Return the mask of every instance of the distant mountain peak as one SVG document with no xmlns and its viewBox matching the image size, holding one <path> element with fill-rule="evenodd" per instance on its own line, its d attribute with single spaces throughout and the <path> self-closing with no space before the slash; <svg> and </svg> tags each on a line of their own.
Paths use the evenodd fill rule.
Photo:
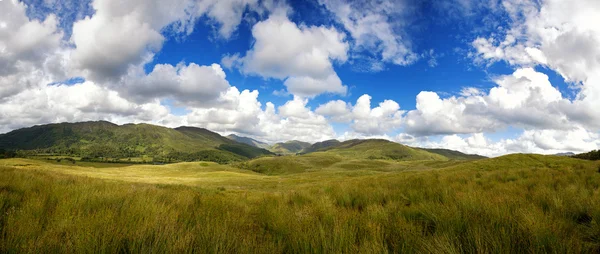
<svg viewBox="0 0 600 254">
<path fill-rule="evenodd" d="M 266 143 L 252 138 L 241 136 L 234 134 L 230 134 L 225 137 L 231 140 L 232 140 L 252 146 L 265 149 L 269 147 L 269 144 Z"/>
</svg>

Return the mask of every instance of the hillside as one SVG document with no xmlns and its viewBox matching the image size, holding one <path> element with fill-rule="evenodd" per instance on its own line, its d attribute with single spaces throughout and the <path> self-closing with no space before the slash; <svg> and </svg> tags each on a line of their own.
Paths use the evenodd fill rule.
<svg viewBox="0 0 600 254">
<path fill-rule="evenodd" d="M 42 154 L 65 155 L 84 157 L 89 159 L 102 158 L 118 159 L 122 158 L 149 157 L 154 161 L 181 161 L 204 160 L 221 162 L 238 161 L 272 153 L 266 150 L 257 148 L 228 139 L 216 133 L 201 128 L 191 127 L 180 127 L 174 129 L 147 124 L 132 124 L 118 125 L 104 121 L 96 122 L 65 123 L 34 126 L 29 128 L 24 128 L 0 135 L 0 149 L 25 151 L 29 154 Z"/>
<path fill-rule="evenodd" d="M 290 141 L 277 143 L 270 147 L 269 150 L 274 153 L 279 154 L 294 154 L 298 153 L 307 148 L 311 146 L 311 144 L 310 143 L 299 141 L 294 140 Z"/>
<path fill-rule="evenodd" d="M 233 134 L 231 134 L 225 137 L 227 138 L 233 140 L 237 142 L 242 143 L 255 147 L 267 149 L 269 148 L 269 144 L 266 143 L 261 141 L 256 140 L 251 138 L 240 136 Z"/>
<path fill-rule="evenodd" d="M 326 150 L 326 149 L 339 145 L 341 142 L 337 140 L 333 139 L 332 140 L 328 140 L 320 142 L 315 143 L 308 147 L 302 150 L 301 153 L 305 154 L 308 153 Z"/>
<path fill-rule="evenodd" d="M 404 160 L 449 160 L 444 156 L 415 148 L 413 148 L 397 143 L 381 139 L 370 139 L 362 140 L 356 139 L 342 142 L 336 141 L 324 141 L 328 143 L 317 144 L 319 147 L 315 146 L 316 144 L 306 149 L 304 152 L 312 150 L 325 152 L 355 159 L 381 159 Z"/>
<path fill-rule="evenodd" d="M 435 149 L 423 148 L 419 148 L 419 149 L 427 151 L 431 153 L 433 153 L 441 155 L 453 160 L 474 160 L 483 159 L 487 158 L 487 157 L 475 154 L 466 154 L 458 151 L 446 149 L 437 148 Z"/>
</svg>

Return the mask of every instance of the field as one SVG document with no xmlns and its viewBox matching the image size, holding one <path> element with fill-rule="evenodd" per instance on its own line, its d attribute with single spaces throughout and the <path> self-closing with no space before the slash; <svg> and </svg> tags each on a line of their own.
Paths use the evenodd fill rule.
<svg viewBox="0 0 600 254">
<path fill-rule="evenodd" d="M 193 162 L 164 165 L 129 165 L 18 159 L 0 159 L 0 253 L 79 252 L 113 252 L 290 253 L 430 253 L 600 253 L 600 163 L 563 157 L 532 155 L 513 155 L 474 161 L 438 161 L 348 160 L 331 153 L 313 153 L 308 155 L 258 158 L 250 161 L 225 165 L 208 162 Z"/>
</svg>

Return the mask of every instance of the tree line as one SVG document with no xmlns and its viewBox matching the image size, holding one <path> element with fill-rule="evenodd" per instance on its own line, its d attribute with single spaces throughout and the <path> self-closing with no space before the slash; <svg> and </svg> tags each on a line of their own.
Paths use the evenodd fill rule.
<svg viewBox="0 0 600 254">
<path fill-rule="evenodd" d="M 571 157 L 582 159 L 591 160 L 600 160 L 600 150 L 594 150 L 587 153 L 578 154 Z"/>
</svg>

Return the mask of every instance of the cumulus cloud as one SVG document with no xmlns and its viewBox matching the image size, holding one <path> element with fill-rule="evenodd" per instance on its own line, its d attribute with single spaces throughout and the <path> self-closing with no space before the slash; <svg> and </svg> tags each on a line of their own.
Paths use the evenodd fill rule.
<svg viewBox="0 0 600 254">
<path fill-rule="evenodd" d="M 461 96 L 454 96 L 443 99 L 435 92 L 420 92 L 417 96 L 416 109 L 407 113 L 405 129 L 408 133 L 419 135 L 430 135 L 466 133 L 493 132 L 509 126 L 514 126 L 524 128 L 549 129 L 563 129 L 576 124 L 583 124 L 568 118 L 567 113 L 561 109 L 561 105 L 569 102 L 549 81 L 547 75 L 538 72 L 531 68 L 517 69 L 512 75 L 499 76 L 495 79 L 496 87 L 491 88 L 487 94 L 472 88 L 464 90 Z"/>
<path fill-rule="evenodd" d="M 258 91 L 245 90 L 240 93 L 237 88 L 233 87 L 228 90 L 223 99 L 230 102 L 228 107 L 193 108 L 191 113 L 181 117 L 180 121 L 186 124 L 203 127 L 223 133 L 229 133 L 233 132 L 268 142 L 280 142 L 290 140 L 300 140 L 314 142 L 335 138 L 336 134 L 326 118 L 321 115 L 317 114 L 307 107 L 307 99 L 296 97 L 277 108 L 272 102 L 267 102 L 264 109 L 258 99 Z"/>
<path fill-rule="evenodd" d="M 123 98 L 116 92 L 100 86 L 88 81 L 80 84 L 70 85 L 59 84 L 35 89 L 29 89 L 5 99 L 0 105 L 0 131 L 4 132 L 12 129 L 30 126 L 35 124 L 67 121 L 108 120 L 118 123 L 139 122 L 153 122 L 169 115 L 169 110 L 156 101 L 140 104 L 133 103 Z"/>
<path fill-rule="evenodd" d="M 230 88 L 230 84 L 226 79 L 226 75 L 219 64 L 213 64 L 209 66 L 202 66 L 192 63 L 186 65 L 182 63 L 175 66 L 168 64 L 157 64 L 149 74 L 131 75 L 124 80 L 124 84 L 121 89 L 124 93 L 138 101 L 144 101 L 157 99 L 173 99 L 177 104 L 193 106 L 210 106 L 223 101 L 219 101 L 221 94 L 225 92 Z"/>
<path fill-rule="evenodd" d="M 112 0 L 95 0 L 91 3 L 95 13 L 74 23 L 70 40 L 75 47 L 72 53 L 74 67 L 83 71 L 89 79 L 101 82 L 116 81 L 132 67 L 151 61 L 154 54 L 160 50 L 165 40 L 165 35 L 191 34 L 198 18 L 205 16 L 214 22 L 218 27 L 220 37 L 228 39 L 241 23 L 244 12 L 248 9 L 262 13 L 269 12 L 274 4 L 265 3 L 259 4 L 257 0 L 246 0 L 224 1 L 209 0 L 195 1 L 191 0 L 159 1 L 132 0 L 125 3 Z"/>
<path fill-rule="evenodd" d="M 56 76 L 60 77 L 60 71 L 56 71 L 58 64 L 54 63 L 51 57 L 60 51 L 62 33 L 57 27 L 57 21 L 55 15 L 49 15 L 42 21 L 28 19 L 25 12 L 26 8 L 25 4 L 15 1 L 0 1 L 0 8 L 3 14 L 0 18 L 0 99 L 16 94 L 26 89 L 36 87 L 41 83 L 48 82 Z"/>
<path fill-rule="evenodd" d="M 252 27 L 252 34 L 255 40 L 252 48 L 242 58 L 238 55 L 226 56 L 223 60 L 226 66 L 239 66 L 244 73 L 258 75 L 267 78 L 275 78 L 283 80 L 289 92 L 295 95 L 307 97 L 313 97 L 322 93 L 346 94 L 348 88 L 343 85 L 333 68 L 333 61 L 344 63 L 347 59 L 348 45 L 345 41 L 345 35 L 332 27 L 297 25 L 288 19 L 285 12 L 276 12 L 266 20 L 259 22 Z"/>
<path fill-rule="evenodd" d="M 567 113 L 567 118 L 580 122 L 584 122 L 588 126 L 600 127 L 600 115 L 595 112 L 600 106 L 600 50 L 600 27 L 596 25 L 600 20 L 600 4 L 593 0 L 564 1 L 550 0 L 541 2 L 533 1 L 520 1 L 506 0 L 502 2 L 503 10 L 510 18 L 510 27 L 502 33 L 479 37 L 472 43 L 475 51 L 473 55 L 477 61 L 491 63 L 498 61 L 505 61 L 512 65 L 519 66 L 528 66 L 541 65 L 549 68 L 560 74 L 567 82 L 574 83 L 578 93 L 577 98 L 572 101 L 563 101 L 559 107 L 561 111 Z"/>
<path fill-rule="evenodd" d="M 568 130 L 524 130 L 518 137 L 501 139 L 497 141 L 493 141 L 482 133 L 477 133 L 466 135 L 450 135 L 442 136 L 440 140 L 435 142 L 424 139 L 412 139 L 412 145 L 431 148 L 442 148 L 455 150 L 470 154 L 478 154 L 493 157 L 511 153 L 529 153 L 552 154 L 571 152 L 579 153 L 597 149 L 600 145 L 599 137 L 597 133 L 591 132 L 580 127 L 576 127 Z M 410 139 L 404 136 L 395 138 L 399 141 Z"/>
<path fill-rule="evenodd" d="M 371 136 L 384 135 L 399 128 L 403 121 L 403 115 L 405 111 L 400 110 L 399 104 L 392 100 L 385 100 L 376 107 L 371 108 L 371 96 L 365 94 L 358 98 L 356 104 L 352 105 L 341 100 L 331 101 L 318 107 L 314 112 L 330 117 L 333 121 L 344 122 L 349 122 L 352 129 L 355 134 L 348 134 L 346 135 L 365 136 Z"/>
<path fill-rule="evenodd" d="M 354 50 L 372 52 L 382 61 L 400 65 L 409 65 L 418 59 L 418 55 L 412 51 L 410 40 L 404 35 L 403 31 L 405 26 L 406 18 L 404 14 L 409 8 L 403 1 L 360 1 L 348 2 L 340 0 L 319 0 L 319 2 L 335 15 L 337 21 L 342 24 L 354 40 L 352 45 Z M 380 65 L 374 64 L 370 64 L 375 71 L 380 70 Z"/>
<path fill-rule="evenodd" d="M 188 23 L 194 18 L 190 13 L 190 1 L 184 0 L 170 1 L 167 5 L 160 1 L 151 2 L 140 0 L 128 1 L 124 3 L 108 0 L 95 0 L 92 4 L 95 11 L 94 15 L 74 23 L 71 41 L 75 46 L 72 56 L 76 68 L 87 71 L 90 79 L 101 81 L 116 80 L 122 75 L 126 73 L 130 65 L 136 65 L 151 59 L 152 54 L 160 50 L 165 39 L 160 31 L 169 24 L 176 22 L 184 24 Z"/>
</svg>

